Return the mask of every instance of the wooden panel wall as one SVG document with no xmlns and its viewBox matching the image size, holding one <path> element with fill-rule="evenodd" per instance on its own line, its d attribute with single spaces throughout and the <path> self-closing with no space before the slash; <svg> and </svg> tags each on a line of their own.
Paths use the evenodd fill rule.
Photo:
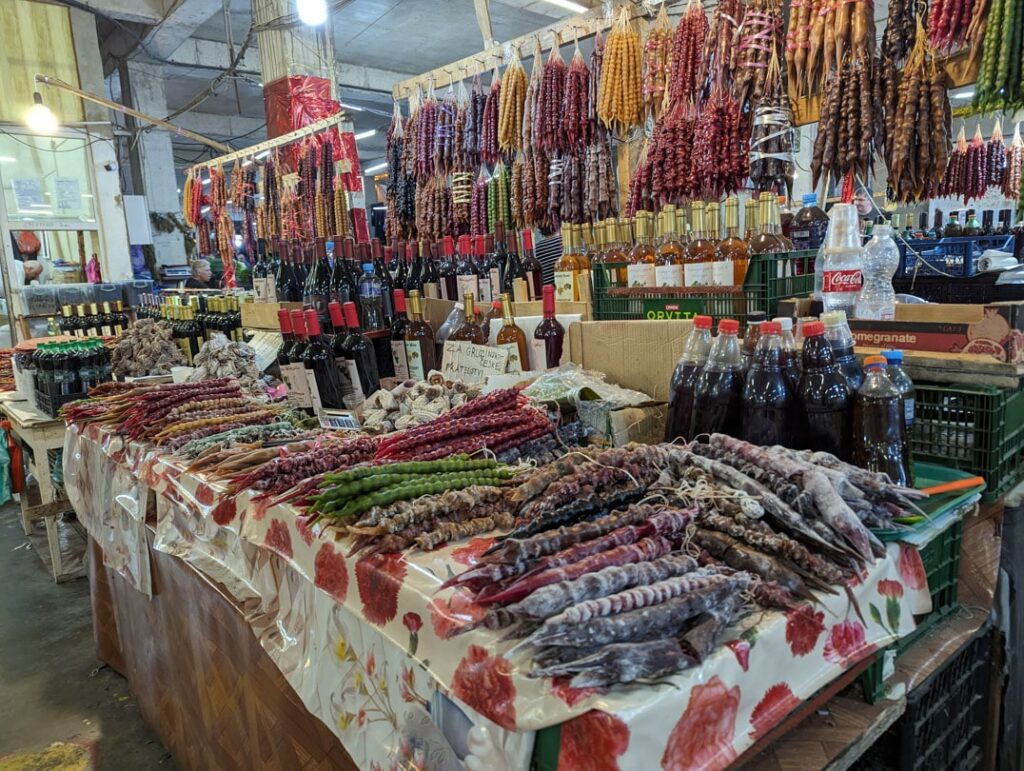
<svg viewBox="0 0 1024 771">
<path fill-rule="evenodd" d="M 0 71 L 3 77 L 3 86 L 0 90 L 0 121 L 22 123 L 27 109 L 31 107 L 35 73 L 52 75 L 74 85 L 79 86 L 78 71 L 69 15 L 67 7 L 24 0 L 1 0 L 0 5 Z M 45 102 L 62 122 L 83 121 L 83 110 L 80 98 L 51 88 L 39 86 Z"/>
</svg>

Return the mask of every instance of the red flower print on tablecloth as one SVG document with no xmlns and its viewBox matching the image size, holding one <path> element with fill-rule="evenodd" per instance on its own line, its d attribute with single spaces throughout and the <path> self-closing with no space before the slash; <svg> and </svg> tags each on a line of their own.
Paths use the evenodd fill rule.
<svg viewBox="0 0 1024 771">
<path fill-rule="evenodd" d="M 594 687 L 589 687 L 577 688 L 570 685 L 571 677 L 557 677 L 552 680 L 551 692 L 564 701 L 569 707 L 573 707 L 588 697 L 595 694 L 601 693 L 601 689 Z"/>
<path fill-rule="evenodd" d="M 404 626 L 409 630 L 409 638 L 408 655 L 414 656 L 418 648 L 418 631 L 422 628 L 423 624 L 422 618 L 416 612 L 408 612 L 403 615 L 402 621 Z"/>
<path fill-rule="evenodd" d="M 753 727 L 750 734 L 752 740 L 756 741 L 777 725 L 781 720 L 800 704 L 801 700 L 794 695 L 788 684 L 784 683 L 777 683 L 769 688 L 751 713 L 751 723 Z"/>
<path fill-rule="evenodd" d="M 672 730 L 661 761 L 661 767 L 667 771 L 689 771 L 711 767 L 718 768 L 724 767 L 736 759 L 733 737 L 740 696 L 739 686 L 728 688 L 716 675 L 706 685 L 697 685 L 692 689 L 690 699 L 686 709 Z"/>
<path fill-rule="evenodd" d="M 734 640 L 724 643 L 734 654 L 743 671 L 746 672 L 749 668 L 750 644 L 744 640 Z"/>
<path fill-rule="evenodd" d="M 431 622 L 435 635 L 442 639 L 447 639 L 457 630 L 482 619 L 487 611 L 484 607 L 473 602 L 468 593 L 457 589 L 449 598 L 435 598 L 429 604 Z"/>
<path fill-rule="evenodd" d="M 481 555 L 495 543 L 496 539 L 493 537 L 474 537 L 466 544 L 453 550 L 451 556 L 454 561 L 466 566 L 473 566 L 478 562 Z"/>
<path fill-rule="evenodd" d="M 291 559 L 293 555 L 290 534 L 286 524 L 276 519 L 271 522 L 265 537 L 265 545 L 270 549 L 276 552 L 287 559 Z"/>
<path fill-rule="evenodd" d="M 806 655 L 814 649 L 821 634 L 824 630 L 824 613 L 813 609 L 811 605 L 803 605 L 786 613 L 787 617 L 785 637 L 793 655 L 798 656 Z"/>
<path fill-rule="evenodd" d="M 883 579 L 878 582 L 877 588 L 880 595 L 897 599 L 902 597 L 904 593 L 903 585 L 898 581 L 890 579 Z"/>
<path fill-rule="evenodd" d="M 836 624 L 829 632 L 824 649 L 824 657 L 827 661 L 840 664 L 845 667 L 853 663 L 862 656 L 865 650 L 865 628 L 859 621 L 850 620 Z"/>
<path fill-rule="evenodd" d="M 485 648 L 471 644 L 466 654 L 459 663 L 453 676 L 451 685 L 453 693 L 470 707 L 500 726 L 509 730 L 515 730 L 516 711 L 514 702 L 516 693 L 511 676 L 511 664 L 500 656 L 491 656 Z"/>
<path fill-rule="evenodd" d="M 364 617 L 373 624 L 383 625 L 394 619 L 397 614 L 399 591 L 407 573 L 407 564 L 401 553 L 380 553 L 361 558 L 357 563 L 355 568 L 357 584 Z"/>
<path fill-rule="evenodd" d="M 907 587 L 913 590 L 928 589 L 927 576 L 918 550 L 913 546 L 900 542 L 898 566 L 900 575 Z"/>
<path fill-rule="evenodd" d="M 307 516 L 296 516 L 295 521 L 296 529 L 303 541 L 308 546 L 312 546 L 315 537 L 310 524 L 311 517 Z"/>
<path fill-rule="evenodd" d="M 314 584 L 328 593 L 338 601 L 343 602 L 346 597 L 349 577 L 344 557 L 332 544 L 324 543 L 318 551 L 314 561 Z"/>
<path fill-rule="evenodd" d="M 196 488 L 194 496 L 196 501 L 203 506 L 209 506 L 213 504 L 216 498 L 216 491 L 209 485 L 200 481 Z"/>
<path fill-rule="evenodd" d="M 235 496 L 226 496 L 212 511 L 210 516 L 217 525 L 224 526 L 230 523 L 236 516 Z"/>
<path fill-rule="evenodd" d="M 372 678 L 376 671 L 375 653 L 371 649 L 367 655 L 364 667 L 367 675 Z"/>
<path fill-rule="evenodd" d="M 561 742 L 558 758 L 558 771 L 617 771 L 621 768 L 617 759 L 624 754 L 629 744 L 630 735 L 628 726 L 618 717 L 599 710 L 592 710 L 582 715 L 571 719 L 561 725 Z"/>
</svg>

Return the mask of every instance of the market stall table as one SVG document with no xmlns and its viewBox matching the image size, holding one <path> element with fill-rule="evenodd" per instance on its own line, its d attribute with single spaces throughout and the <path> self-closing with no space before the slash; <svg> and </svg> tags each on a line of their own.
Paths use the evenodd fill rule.
<svg viewBox="0 0 1024 771">
<path fill-rule="evenodd" d="M 51 418 L 33 407 L 28 401 L 18 400 L 15 394 L 4 394 L 0 408 L 10 421 L 12 434 L 28 451 L 25 455 L 25 465 L 38 485 L 38 498 L 27 488 L 20 494 L 20 517 L 25 536 L 33 535 L 33 523 L 42 518 L 46 527 L 47 552 L 40 551 L 40 556 L 51 571 L 55 582 L 61 582 L 85 575 L 80 565 L 66 565 L 68 555 L 62 554 L 58 517 L 74 508 L 65 493 L 54 485 L 51 476 L 50 461 L 52 454 L 64 447 L 65 427 L 63 420 Z"/>
</svg>

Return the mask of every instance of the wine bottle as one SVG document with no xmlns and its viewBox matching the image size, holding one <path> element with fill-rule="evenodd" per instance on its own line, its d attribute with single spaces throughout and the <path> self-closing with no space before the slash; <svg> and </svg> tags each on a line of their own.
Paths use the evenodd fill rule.
<svg viewBox="0 0 1024 771">
<path fill-rule="evenodd" d="M 498 283 L 494 284 L 493 279 L 494 277 L 492 272 L 492 287 L 496 286 L 499 289 L 504 286 L 504 272 L 506 268 L 508 257 L 504 223 L 500 221 L 495 224 L 494 247 L 492 254 L 492 261 L 497 264 Z"/>
<path fill-rule="evenodd" d="M 393 287 L 405 291 L 406 283 L 408 279 L 408 272 L 409 266 L 407 262 L 405 246 L 403 242 L 399 241 L 392 244 Z"/>
<path fill-rule="evenodd" d="M 472 293 L 476 299 L 480 300 L 480 279 L 477 266 L 470 246 L 471 242 L 471 237 L 467 235 L 459 236 L 458 247 L 458 258 L 454 266 L 457 285 L 457 296 L 461 296 L 468 292 Z"/>
<path fill-rule="evenodd" d="M 523 265 L 519 257 L 516 233 L 513 229 L 509 236 L 506 261 L 502 279 L 502 293 L 507 294 L 514 300 L 516 282 L 522 279 L 526 284 L 526 299 L 528 300 L 530 291 L 528 278 Z"/>
<path fill-rule="evenodd" d="M 534 369 L 542 369 L 559 367 L 562 355 L 564 338 L 564 329 L 555 317 L 555 287 L 546 284 L 543 288 L 543 321 L 535 328 L 532 350 L 532 364 Z"/>
<path fill-rule="evenodd" d="M 334 409 L 344 409 L 343 390 L 333 353 L 321 331 L 318 313 L 315 309 L 304 310 L 304 315 L 309 341 L 302 357 L 313 409 L 317 411 L 323 408 Z"/>
<path fill-rule="evenodd" d="M 495 293 L 500 287 L 492 287 L 489 267 L 485 250 L 485 240 L 483 236 L 474 236 L 473 241 L 473 257 L 478 277 L 478 298 L 481 303 L 488 305 L 493 301 Z"/>
<path fill-rule="evenodd" d="M 276 292 L 274 288 L 272 275 L 269 270 L 269 261 L 267 257 L 267 245 L 265 239 L 257 239 L 257 257 L 252 269 L 253 288 L 256 302 L 276 302 Z"/>
<path fill-rule="evenodd" d="M 461 295 L 459 290 L 454 253 L 454 245 L 452 236 L 443 236 L 443 253 L 437 261 L 441 298 L 450 301 L 457 301 Z"/>
<path fill-rule="evenodd" d="M 463 295 L 463 306 L 464 316 L 460 324 L 455 327 L 450 334 L 448 339 L 454 341 L 464 341 L 482 345 L 485 341 L 482 329 L 476 321 L 474 293 L 468 292 Z"/>
<path fill-rule="evenodd" d="M 406 380 L 410 376 L 405 345 L 405 337 L 409 324 L 407 315 L 404 291 L 400 289 L 393 289 L 393 296 L 394 318 L 392 322 L 390 332 L 392 358 L 395 377 L 400 380 Z"/>
<path fill-rule="evenodd" d="M 288 354 L 290 362 L 299 362 L 307 344 L 306 337 L 305 321 L 301 310 L 292 310 L 290 313 L 292 321 L 292 325 L 295 341 Z"/>
<path fill-rule="evenodd" d="M 382 252 L 380 240 L 374 237 L 370 242 L 372 260 L 374 272 L 381 283 L 382 312 L 385 326 L 390 326 L 394 317 L 393 294 L 394 286 L 392 276 L 384 262 Z"/>
<path fill-rule="evenodd" d="M 278 314 L 279 326 L 282 337 L 282 344 L 278 350 L 277 359 L 278 366 L 284 366 L 290 363 L 289 352 L 293 346 L 295 341 L 291 318 L 288 310 L 284 309 L 279 309 Z"/>
<path fill-rule="evenodd" d="M 491 290 L 491 301 L 497 299 L 501 292 L 501 274 L 502 264 L 499 260 L 495 248 L 494 235 L 488 234 L 484 236 L 484 259 L 485 269 L 489 278 Z"/>
<path fill-rule="evenodd" d="M 410 378 L 416 380 L 425 380 L 430 371 L 436 369 L 436 351 L 433 331 L 429 324 L 423 318 L 420 292 L 414 289 L 409 294 L 409 312 L 411 317 L 405 334 L 407 361 Z"/>
<path fill-rule="evenodd" d="M 421 241 L 420 246 L 421 255 L 423 259 L 423 266 L 422 275 L 424 296 L 429 298 L 436 299 L 442 299 L 440 284 L 441 283 L 436 262 L 436 244 L 427 244 L 427 242 Z"/>
<path fill-rule="evenodd" d="M 523 229 L 522 234 L 523 250 L 522 261 L 523 267 L 528 278 L 531 301 L 542 301 L 543 291 L 543 268 L 535 255 L 533 241 L 533 232 L 529 229 Z"/>
<path fill-rule="evenodd" d="M 330 285 L 330 297 L 332 302 L 337 302 L 340 308 L 341 304 L 351 299 L 348 295 L 348 287 L 344 275 L 346 268 L 344 257 L 345 242 L 340 235 L 334 235 L 333 240 L 333 262 Z"/>
<path fill-rule="evenodd" d="M 347 395 L 346 404 L 350 409 L 356 409 L 370 395 L 376 392 L 380 386 L 375 352 L 372 342 L 362 333 L 357 307 L 350 301 L 343 306 L 346 324 L 349 332 L 344 341 L 343 348 L 345 358 L 352 384 L 352 393 Z"/>
<path fill-rule="evenodd" d="M 315 311 L 321 326 L 325 328 L 330 321 L 328 307 L 331 297 L 331 283 L 332 273 L 327 256 L 325 240 L 321 238 L 317 238 L 314 243 L 314 252 L 316 260 L 305 287 L 303 302 L 304 307 Z"/>
<path fill-rule="evenodd" d="M 515 322 L 511 298 L 507 293 L 502 293 L 501 298 L 501 306 L 503 318 L 503 326 L 498 332 L 496 338 L 496 346 L 510 350 L 506 370 L 510 372 L 519 372 L 529 368 L 529 357 L 525 333 Z"/>
<path fill-rule="evenodd" d="M 417 242 L 411 241 L 406 244 L 406 258 L 410 266 L 409 274 L 404 287 L 408 297 L 412 291 L 418 291 L 422 297 L 424 289 L 424 270 L 422 249 L 423 245 L 423 241 Z"/>
<path fill-rule="evenodd" d="M 299 409 L 312 409 L 312 403 L 302 357 L 307 346 L 305 321 L 302 310 L 294 310 L 290 312 L 284 311 L 290 318 L 290 325 L 294 339 L 292 346 L 286 353 L 287 363 L 280 365 L 281 376 L 288 389 L 289 395 Z"/>
</svg>

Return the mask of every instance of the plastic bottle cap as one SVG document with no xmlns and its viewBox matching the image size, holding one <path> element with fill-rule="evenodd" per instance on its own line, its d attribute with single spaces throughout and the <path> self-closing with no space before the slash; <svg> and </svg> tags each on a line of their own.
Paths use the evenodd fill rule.
<svg viewBox="0 0 1024 771">
<path fill-rule="evenodd" d="M 747 314 L 747 318 L 748 324 L 767 320 L 767 316 L 765 312 L 761 311 L 754 311 Z"/>
<path fill-rule="evenodd" d="M 814 193 L 805 193 L 802 197 L 802 206 L 807 207 L 815 206 L 817 202 L 817 195 Z"/>
<path fill-rule="evenodd" d="M 864 367 L 877 366 L 885 367 L 887 364 L 886 360 L 883 356 L 876 355 L 866 356 L 864 363 Z"/>
<path fill-rule="evenodd" d="M 780 322 L 770 321 L 764 321 L 761 326 L 761 334 L 764 335 L 781 334 L 782 329 Z"/>
<path fill-rule="evenodd" d="M 712 325 L 712 319 L 710 316 L 702 315 L 698 315 L 693 317 L 693 327 L 699 329 L 711 329 Z"/>
<path fill-rule="evenodd" d="M 822 314 L 820 318 L 825 326 L 834 326 L 846 323 L 846 316 L 845 311 L 841 310 L 827 312 Z"/>
<path fill-rule="evenodd" d="M 791 332 L 793 328 L 793 322 L 792 318 L 788 317 L 777 317 L 771 320 L 777 323 L 781 326 L 781 331 L 786 332 Z"/>
<path fill-rule="evenodd" d="M 364 274 L 373 274 L 373 267 L 370 263 L 365 263 L 362 267 Z"/>
<path fill-rule="evenodd" d="M 824 324 L 820 321 L 812 321 L 804 324 L 803 329 L 803 333 L 804 337 L 807 337 L 824 334 Z"/>
<path fill-rule="evenodd" d="M 736 334 L 739 330 L 739 322 L 735 319 L 721 319 L 718 324 L 718 333 Z"/>
<path fill-rule="evenodd" d="M 883 350 L 882 355 L 888 364 L 902 364 L 904 357 L 903 350 Z"/>
</svg>

